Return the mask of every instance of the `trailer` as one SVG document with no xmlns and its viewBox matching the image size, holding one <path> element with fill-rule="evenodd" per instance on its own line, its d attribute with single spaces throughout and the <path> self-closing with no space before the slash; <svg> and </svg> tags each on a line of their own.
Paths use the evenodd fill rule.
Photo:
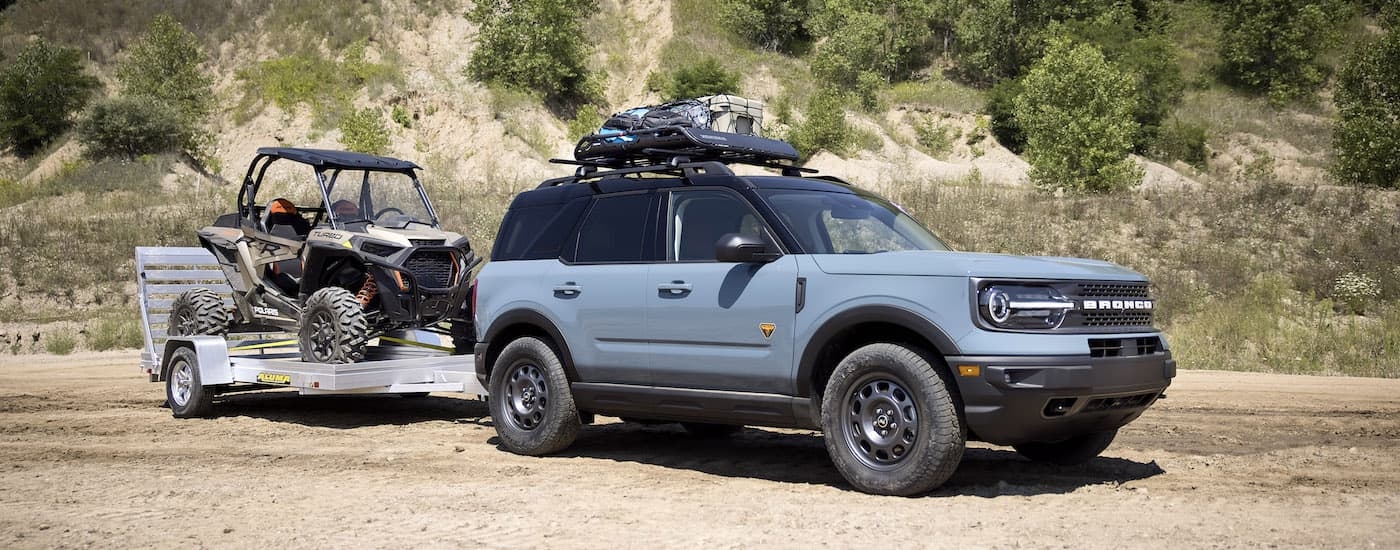
<svg viewBox="0 0 1400 550">
<path fill-rule="evenodd" d="M 265 389 L 294 388 L 302 395 L 345 394 L 399 394 L 416 397 L 433 392 L 464 393 L 484 397 L 487 392 L 476 379 L 473 356 L 451 354 L 452 348 L 408 337 L 382 336 L 366 350 L 366 361 L 344 364 L 309 363 L 301 360 L 295 337 L 277 331 L 232 333 L 225 336 L 168 336 L 167 322 L 175 297 L 188 290 L 204 287 L 219 294 L 232 308 L 232 290 L 212 253 L 200 247 L 136 247 L 136 264 L 139 304 L 144 336 L 140 367 L 151 382 L 165 382 L 168 404 L 177 417 L 201 416 L 210 413 L 215 395 Z"/>
</svg>

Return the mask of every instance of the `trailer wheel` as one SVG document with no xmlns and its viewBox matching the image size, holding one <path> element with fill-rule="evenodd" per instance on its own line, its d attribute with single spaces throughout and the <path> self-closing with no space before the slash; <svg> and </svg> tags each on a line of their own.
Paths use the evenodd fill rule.
<svg viewBox="0 0 1400 550">
<path fill-rule="evenodd" d="M 167 324 L 167 334 L 171 336 L 220 335 L 227 333 L 230 322 L 229 312 L 219 295 L 207 288 L 196 288 L 182 293 L 173 301 Z"/>
<path fill-rule="evenodd" d="M 193 350 L 187 347 L 180 347 L 173 351 L 165 378 L 166 382 L 167 402 L 175 418 L 186 418 L 207 416 L 212 410 L 213 393 L 201 383 L 196 355 Z"/>
<path fill-rule="evenodd" d="M 560 360 L 549 344 L 533 337 L 523 337 L 510 342 L 501 352 L 492 371 L 489 386 L 489 407 L 501 444 L 506 450 L 519 454 L 535 456 L 558 452 L 572 444 L 581 429 L 581 420 Z"/>
<path fill-rule="evenodd" d="M 363 310 L 355 295 L 340 287 L 328 287 L 315 291 L 307 301 L 303 311 L 299 333 L 299 344 L 303 361 L 316 363 L 352 363 L 364 359 L 368 335 L 368 324 Z"/>
</svg>

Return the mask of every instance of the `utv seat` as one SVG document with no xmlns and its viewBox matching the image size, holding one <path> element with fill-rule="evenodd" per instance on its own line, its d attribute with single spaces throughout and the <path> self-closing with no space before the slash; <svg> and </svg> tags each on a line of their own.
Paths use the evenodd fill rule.
<svg viewBox="0 0 1400 550">
<path fill-rule="evenodd" d="M 298 213 L 297 207 L 290 200 L 279 198 L 270 202 L 264 214 L 264 227 L 271 235 L 298 240 L 304 240 L 311 230 L 311 224 Z M 278 227 L 287 227 L 292 231 L 289 236 L 285 231 L 279 234 Z"/>
</svg>

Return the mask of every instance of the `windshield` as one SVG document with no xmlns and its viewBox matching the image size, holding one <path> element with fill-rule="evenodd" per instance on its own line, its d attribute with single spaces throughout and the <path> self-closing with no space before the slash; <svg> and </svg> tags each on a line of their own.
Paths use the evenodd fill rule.
<svg viewBox="0 0 1400 550">
<path fill-rule="evenodd" d="M 362 223 L 369 222 L 382 227 L 402 228 L 412 223 L 433 225 L 434 221 L 427 204 L 418 190 L 413 178 L 404 173 L 355 170 L 327 170 L 324 174 L 327 181 L 330 217 L 342 224 Z"/>
<path fill-rule="evenodd" d="M 821 191 L 768 189 L 759 192 L 791 231 L 808 254 L 868 254 L 893 251 L 918 250 L 948 250 L 947 246 L 916 221 L 889 202 L 873 197 Z"/>
</svg>

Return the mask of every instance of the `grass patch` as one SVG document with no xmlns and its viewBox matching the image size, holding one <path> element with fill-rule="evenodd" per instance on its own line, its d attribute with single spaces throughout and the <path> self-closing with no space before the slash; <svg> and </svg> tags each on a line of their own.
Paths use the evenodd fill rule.
<svg viewBox="0 0 1400 550">
<path fill-rule="evenodd" d="M 114 349 L 134 349 L 142 347 L 144 340 L 140 323 L 135 311 L 121 313 L 117 313 L 99 318 L 89 324 L 87 331 L 87 346 L 94 351 L 104 351 Z"/>
<path fill-rule="evenodd" d="M 985 108 L 985 95 L 982 91 L 940 78 L 923 81 L 898 82 L 882 93 L 881 103 L 896 106 L 902 105 L 933 108 L 952 112 L 967 113 L 983 112 Z"/>
<path fill-rule="evenodd" d="M 360 41 L 347 46 L 338 60 L 327 59 L 314 49 L 282 57 L 263 61 L 250 68 L 237 71 L 236 76 L 243 84 L 243 95 L 235 111 L 235 122 L 244 123 L 260 112 L 267 103 L 275 104 L 285 112 L 294 113 L 299 106 L 306 105 L 311 109 L 314 127 L 324 130 L 335 127 L 341 119 L 352 112 L 354 96 L 362 89 L 367 89 L 372 97 L 376 96 L 386 84 L 399 81 L 401 77 L 392 65 L 368 62 L 365 58 L 366 43 Z"/>
<path fill-rule="evenodd" d="M 44 345 L 46 351 L 51 354 L 60 355 L 68 355 L 76 348 L 77 342 L 76 338 L 66 333 L 59 332 L 51 335 L 45 338 Z"/>
</svg>

